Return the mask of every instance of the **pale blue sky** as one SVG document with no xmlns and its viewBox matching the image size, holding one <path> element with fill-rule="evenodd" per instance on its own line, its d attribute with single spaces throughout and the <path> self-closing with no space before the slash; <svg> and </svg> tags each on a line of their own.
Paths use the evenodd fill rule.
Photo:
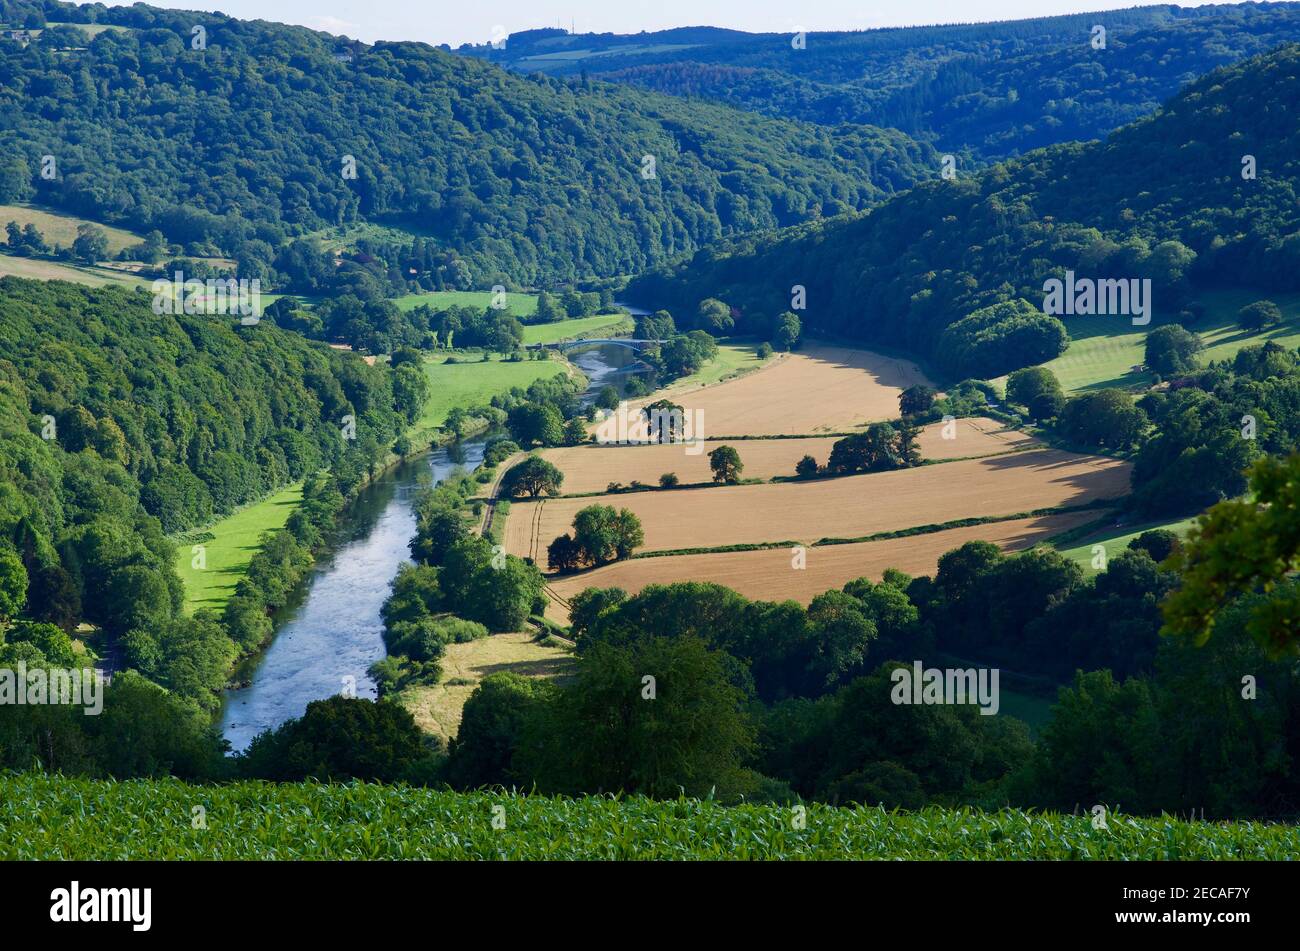
<svg viewBox="0 0 1300 951">
<path fill-rule="evenodd" d="M 878 0 L 604 0 L 414 0 L 220 0 L 214 3 L 152 1 L 171 8 L 217 10 L 239 18 L 271 20 L 302 25 L 363 40 L 416 40 L 436 44 L 486 43 L 498 26 L 508 33 L 542 26 L 576 26 L 576 31 L 626 33 L 694 25 L 709 25 L 755 32 L 781 32 L 868 29 L 878 27 L 1017 19 L 1066 13 L 1096 11 L 1140 5 L 1132 0 Z M 1206 0 L 1182 0 L 1182 7 L 1202 6 Z"/>
</svg>

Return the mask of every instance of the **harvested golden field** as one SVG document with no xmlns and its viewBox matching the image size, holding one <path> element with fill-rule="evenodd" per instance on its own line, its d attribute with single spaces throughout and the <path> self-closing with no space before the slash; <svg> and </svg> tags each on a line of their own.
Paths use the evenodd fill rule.
<svg viewBox="0 0 1300 951">
<path fill-rule="evenodd" d="M 433 686 L 411 687 L 400 693 L 401 702 L 411 712 L 421 730 L 448 740 L 457 734 L 465 702 L 481 680 L 490 674 L 506 672 L 531 677 L 551 677 L 561 673 L 571 661 L 570 653 L 563 648 L 536 643 L 530 631 L 495 635 L 470 642 L 448 645 L 442 661 L 443 673 L 442 682 Z"/>
<path fill-rule="evenodd" d="M 636 480 L 655 486 L 661 474 L 674 472 L 683 484 L 709 482 L 712 478 L 707 453 L 722 444 L 734 445 L 744 464 L 743 477 L 767 480 L 777 476 L 793 476 L 796 463 L 807 453 L 824 466 L 837 436 L 808 438 L 719 441 L 702 442 L 702 450 L 692 455 L 687 444 L 647 445 L 593 445 L 543 450 L 540 454 L 564 473 L 563 495 L 604 491 L 611 481 L 627 485 Z M 945 424 L 936 422 L 924 428 L 917 443 L 924 459 L 944 459 L 983 456 L 1036 444 L 1034 438 L 988 418 L 954 420 L 951 439 L 944 439 Z"/>
<path fill-rule="evenodd" d="M 650 584 L 689 581 L 713 582 L 729 587 L 752 599 L 776 601 L 791 599 L 807 604 L 816 595 L 863 576 L 877 581 L 888 567 L 914 575 L 933 574 L 940 556 L 972 540 L 989 540 L 1007 551 L 1022 551 L 1050 537 L 1096 519 L 1099 513 L 1092 511 L 991 523 L 881 541 L 807 548 L 804 570 L 792 568 L 792 550 L 785 548 L 743 552 L 670 556 L 629 560 L 549 582 L 551 590 L 567 600 L 587 587 L 620 587 L 633 594 Z M 567 622 L 567 609 L 553 599 L 547 614 L 563 624 Z"/>
<path fill-rule="evenodd" d="M 534 556 L 544 567 L 546 545 L 570 529 L 575 512 L 597 502 L 629 509 L 640 518 L 645 534 L 644 552 L 784 541 L 813 543 L 825 537 L 850 538 L 967 518 L 1006 515 L 1118 497 L 1128 492 L 1130 464 L 1118 460 L 1048 449 L 1035 449 L 1011 454 L 887 472 L 811 481 L 641 492 L 603 498 L 564 498 L 514 504 L 505 528 L 504 543 L 510 554 Z"/>
<path fill-rule="evenodd" d="M 732 380 L 697 389 L 675 389 L 632 404 L 632 411 L 665 395 L 692 414 L 702 412 L 703 438 L 745 435 L 799 435 L 850 431 L 868 422 L 897 418 L 899 393 L 910 385 L 928 382 L 918 366 L 908 361 L 856 349 L 810 344 L 762 368 Z"/>
</svg>

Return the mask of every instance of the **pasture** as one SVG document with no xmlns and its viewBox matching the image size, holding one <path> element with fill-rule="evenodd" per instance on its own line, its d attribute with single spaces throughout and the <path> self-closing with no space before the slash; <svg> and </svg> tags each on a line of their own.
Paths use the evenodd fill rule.
<svg viewBox="0 0 1300 951">
<path fill-rule="evenodd" d="M 260 548 L 260 540 L 263 534 L 283 527 L 301 499 L 302 487 L 300 483 L 285 488 L 216 522 L 207 528 L 188 533 L 177 540 L 176 567 L 185 588 L 185 610 L 190 613 L 202 608 L 221 609 L 233 594 L 249 563 Z M 203 544 L 206 563 L 203 569 L 194 567 L 193 544 Z"/>
<path fill-rule="evenodd" d="M 571 662 L 570 652 L 561 646 L 536 642 L 532 632 L 516 632 L 495 635 L 467 642 L 449 644 L 441 661 L 443 672 L 442 681 L 435 685 L 410 687 L 400 693 L 397 698 L 411 713 L 422 730 L 446 741 L 456 736 L 466 701 L 483 678 L 495 673 L 511 673 L 531 677 L 553 677 L 561 674 Z"/>
<path fill-rule="evenodd" d="M 418 428 L 428 429 L 442 426 L 453 406 L 465 408 L 486 404 L 494 395 L 507 392 L 514 387 L 525 387 L 537 380 L 551 377 L 566 371 L 568 364 L 557 360 L 504 361 L 495 355 L 488 361 L 483 361 L 474 356 L 458 355 L 456 363 L 448 363 L 446 356 L 426 358 L 423 367 L 430 384 L 429 398 L 416 424 Z"/>
<path fill-rule="evenodd" d="M 81 218 L 58 211 L 41 209 L 27 204 L 0 204 L 0 244 L 8 244 L 3 225 L 15 220 L 21 227 L 31 223 L 40 231 L 50 246 L 59 245 L 70 248 L 77 237 L 77 226 L 87 223 L 94 224 L 103 230 L 107 237 L 109 257 L 114 257 L 125 248 L 138 244 L 143 240 L 141 236 L 128 230 Z"/>
<path fill-rule="evenodd" d="M 1151 385 L 1152 375 L 1141 369 L 1147 332 L 1172 319 L 1169 315 L 1157 313 L 1149 326 L 1136 328 L 1127 317 L 1104 316 L 1065 317 L 1063 321 L 1072 338 L 1066 353 L 1043 365 L 1055 373 L 1068 394 L 1110 387 L 1138 387 Z M 1196 297 L 1206 308 L 1205 317 L 1187 328 L 1201 336 L 1206 348 L 1201 355 L 1202 366 L 1214 361 L 1232 359 L 1242 347 L 1260 345 L 1271 340 L 1292 350 L 1300 345 L 1300 293 L 1272 293 L 1228 289 L 1203 292 Z M 1260 299 L 1269 299 L 1278 305 L 1283 314 L 1283 324 L 1265 331 L 1255 332 L 1245 331 L 1237 324 L 1237 314 L 1241 307 Z"/>
</svg>

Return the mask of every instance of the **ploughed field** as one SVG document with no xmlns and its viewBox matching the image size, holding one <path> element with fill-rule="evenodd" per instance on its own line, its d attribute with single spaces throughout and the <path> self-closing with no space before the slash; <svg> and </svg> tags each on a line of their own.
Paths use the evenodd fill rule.
<svg viewBox="0 0 1300 951">
<path fill-rule="evenodd" d="M 963 519 L 1004 516 L 1121 497 L 1129 487 L 1129 463 L 1046 448 L 901 470 L 806 481 L 630 493 L 605 497 L 599 501 L 632 511 L 641 520 L 645 535 L 644 552 L 792 541 L 810 544 L 826 538 L 850 539 Z M 590 497 L 553 499 L 513 504 L 503 539 L 509 553 L 532 557 L 544 566 L 546 545 L 569 530 L 575 513 L 597 500 Z"/>
<path fill-rule="evenodd" d="M 864 576 L 877 582 L 889 567 L 912 575 L 932 574 L 941 555 L 972 540 L 992 541 L 1006 551 L 1023 551 L 1049 538 L 1097 519 L 1097 511 L 1081 512 L 1008 520 L 878 541 L 813 547 L 803 552 L 803 568 L 796 568 L 795 553 L 787 547 L 759 550 L 632 559 L 574 575 L 550 578 L 548 615 L 562 623 L 567 620 L 566 602 L 588 587 L 619 587 L 634 595 L 647 585 L 688 580 L 721 584 L 755 600 L 780 601 L 792 599 L 806 605 L 815 596 Z"/>
<path fill-rule="evenodd" d="M 544 450 L 538 453 L 566 474 L 560 494 L 567 495 L 605 491 L 612 481 L 627 485 L 634 481 L 655 486 L 663 473 L 675 473 L 683 485 L 712 482 L 708 453 L 720 445 L 732 445 L 740 454 L 744 467 L 742 478 L 767 480 L 776 477 L 794 477 L 796 463 L 805 455 L 811 455 L 821 466 L 826 463 L 837 436 L 780 439 L 708 440 L 692 447 L 685 444 L 640 445 L 589 445 Z M 949 431 L 953 438 L 944 438 L 945 424 L 935 423 L 925 427 L 917 443 L 924 459 L 950 459 L 991 455 L 1036 445 L 1034 438 L 991 419 L 974 418 L 956 420 Z"/>
<path fill-rule="evenodd" d="M 671 390 L 666 396 L 692 414 L 703 412 L 703 437 L 827 434 L 852 431 L 866 423 L 898 417 L 898 394 L 913 384 L 927 382 L 921 370 L 911 362 L 866 351 L 825 345 L 809 344 L 752 373 L 694 391 L 687 387 Z M 633 411 L 663 395 L 657 394 L 632 404 Z"/>
</svg>

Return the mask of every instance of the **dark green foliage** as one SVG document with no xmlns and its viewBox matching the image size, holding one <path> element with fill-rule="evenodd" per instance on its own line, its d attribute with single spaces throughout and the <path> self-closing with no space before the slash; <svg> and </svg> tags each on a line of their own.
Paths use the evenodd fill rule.
<svg viewBox="0 0 1300 951">
<path fill-rule="evenodd" d="M 409 779 L 425 770 L 434 755 L 409 712 L 395 702 L 375 702 L 338 696 L 309 703 L 302 718 L 288 720 L 277 729 L 257 735 L 236 765 L 243 776 L 280 781 L 311 779 L 326 782 L 361 780 L 391 783 Z"/>
<path fill-rule="evenodd" d="M 507 673 L 496 673 L 485 677 L 466 701 L 457 735 L 451 742 L 445 770 L 447 781 L 456 789 L 470 789 L 493 785 L 516 786 L 528 783 L 529 777 L 517 774 L 513 765 L 529 724 L 542 716 L 548 703 L 552 702 L 556 688 L 548 681 Z"/>
<path fill-rule="evenodd" d="M 525 494 L 535 499 L 544 493 L 548 495 L 558 495 L 564 479 L 563 473 L 553 464 L 539 456 L 534 455 L 527 458 L 513 466 L 508 470 L 502 480 L 500 490 L 505 496 L 512 498 Z"/>
<path fill-rule="evenodd" d="M 1172 554 L 1181 548 L 1181 540 L 1177 533 L 1166 529 L 1157 529 L 1144 532 L 1130 541 L 1127 547 L 1132 550 L 1145 552 L 1157 563 L 1163 562 Z"/>
<path fill-rule="evenodd" d="M 911 445 L 905 447 L 900 440 L 900 433 L 887 423 L 873 423 L 863 432 L 844 437 L 833 444 L 827 465 L 829 471 L 839 474 L 882 471 L 903 467 L 909 463 L 904 457 L 913 453 Z"/>
<path fill-rule="evenodd" d="M 1169 324 L 1155 329 L 1147 335 L 1145 346 L 1145 361 L 1148 368 L 1163 376 L 1170 376 L 1194 371 L 1198 364 L 1197 355 L 1205 348 L 1198 335 L 1177 324 Z"/>
<path fill-rule="evenodd" d="M 1023 299 L 1014 299 L 979 309 L 947 327 L 939 339 L 937 357 L 952 374 L 962 376 L 994 377 L 1016 368 L 1047 361 L 1063 353 L 1069 340 L 1064 324 Z"/>
<path fill-rule="evenodd" d="M 635 549 L 644 543 L 644 533 L 638 518 L 628 509 L 616 510 L 613 506 L 591 505 L 580 510 L 574 515 L 572 536 L 582 562 L 593 565 L 599 565 L 629 557 Z"/>
<path fill-rule="evenodd" d="M 1147 414 L 1138 406 L 1127 392 L 1117 389 L 1106 389 L 1068 399 L 1059 414 L 1058 430 L 1069 440 L 1083 446 L 1123 451 L 1135 446 L 1141 441 L 1149 426 Z"/>
<path fill-rule="evenodd" d="M 49 771 L 120 779 L 175 776 L 198 780 L 221 778 L 226 771 L 222 755 L 222 740 L 206 715 L 132 671 L 115 673 L 111 684 L 103 689 L 103 711 L 88 717 L 79 705 L 48 705 L 32 706 L 0 705 L 0 767 L 7 769 L 41 768 Z"/>
<path fill-rule="evenodd" d="M 514 769 L 535 779 L 540 790 L 575 793 L 620 790 L 661 798 L 716 796 L 724 801 L 734 800 L 751 788 L 755 778 L 743 768 L 754 745 L 754 730 L 744 710 L 745 694 L 729 681 L 729 659 L 694 637 L 654 639 L 623 647 L 595 645 L 580 658 L 572 682 L 558 691 L 545 716 L 532 721 Z"/>
<path fill-rule="evenodd" d="M 1268 300 L 1261 300 L 1245 306 L 1239 311 L 1238 318 L 1241 325 L 1244 329 L 1251 331 L 1257 331 L 1278 325 L 1282 320 L 1282 314 L 1279 307 L 1273 302 Z"/>
<path fill-rule="evenodd" d="M 722 484 L 733 484 L 738 483 L 744 466 L 735 447 L 723 445 L 707 453 L 714 482 Z"/>
</svg>

